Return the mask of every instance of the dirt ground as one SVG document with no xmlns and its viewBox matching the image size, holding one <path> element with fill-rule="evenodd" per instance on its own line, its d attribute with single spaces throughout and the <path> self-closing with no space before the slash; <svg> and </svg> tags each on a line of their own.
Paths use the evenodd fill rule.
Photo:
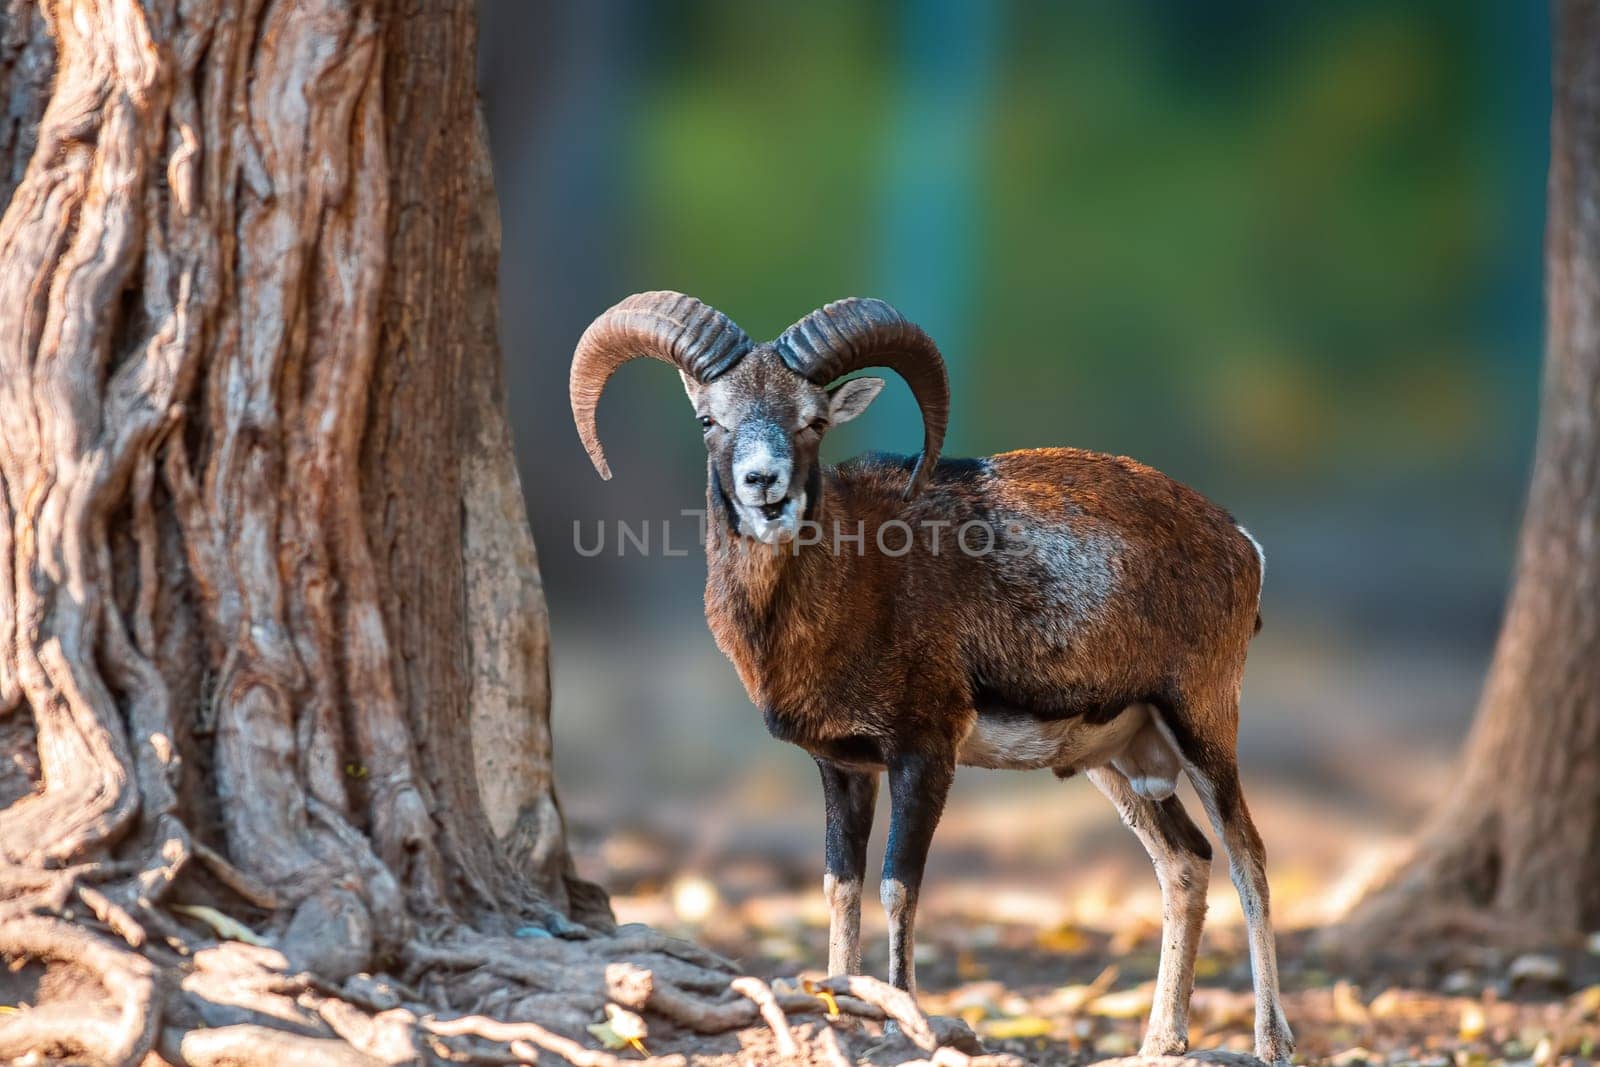
<svg viewBox="0 0 1600 1067">
<path fill-rule="evenodd" d="M 984 889 L 958 877 L 930 885 L 919 920 L 918 971 L 923 1009 L 969 1022 L 989 1051 L 1011 1053 L 1035 1064 L 1080 1064 L 1137 1053 L 1159 953 L 1158 899 L 1147 868 L 1123 887 L 1109 874 L 1058 909 L 1013 868 Z M 1448 958 L 1367 960 L 1334 966 L 1317 949 L 1313 929 L 1279 930 L 1286 1012 L 1296 1035 L 1299 1062 L 1354 1067 L 1364 1063 L 1467 1067 L 1522 1063 L 1542 1067 L 1593 1061 L 1600 1052 L 1600 939 L 1556 953 L 1515 956 L 1468 948 Z M 680 872 L 682 853 L 655 837 L 613 834 L 597 874 L 612 888 L 620 919 L 643 922 L 696 939 L 780 987 L 820 975 L 826 956 L 826 913 L 810 867 L 821 857 L 776 850 L 700 856 L 694 875 Z M 1224 865 L 1211 894 L 1211 913 L 1199 958 L 1190 1032 L 1191 1048 L 1251 1051 L 1253 1002 L 1248 955 Z M 883 926 L 872 901 L 864 909 L 864 966 L 869 974 L 886 974 Z M 760 1063 L 763 1053 L 731 1036 L 710 1063 Z M 1296 895 L 1319 880 L 1308 875 L 1283 878 L 1289 913 L 1315 911 Z M 902 1045 L 889 1044 L 871 1057 L 874 1063 L 895 1064 L 911 1053 Z"/>
</svg>

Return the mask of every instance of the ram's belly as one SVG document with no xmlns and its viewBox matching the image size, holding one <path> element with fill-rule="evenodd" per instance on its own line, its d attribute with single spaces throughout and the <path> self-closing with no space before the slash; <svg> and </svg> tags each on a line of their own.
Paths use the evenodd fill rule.
<svg viewBox="0 0 1600 1067">
<path fill-rule="evenodd" d="M 1135 702 L 1107 721 L 1095 722 L 1084 716 L 1061 718 L 1045 717 L 1018 710 L 981 709 L 957 755 L 961 765 L 995 769 L 1029 770 L 1046 768 L 1077 770 L 1106 764 L 1124 751 L 1149 720 L 1149 706 Z"/>
</svg>

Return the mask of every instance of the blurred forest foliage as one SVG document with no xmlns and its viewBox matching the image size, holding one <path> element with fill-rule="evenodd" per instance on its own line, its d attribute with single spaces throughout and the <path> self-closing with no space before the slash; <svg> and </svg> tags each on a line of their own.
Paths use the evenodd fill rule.
<svg viewBox="0 0 1600 1067">
<path fill-rule="evenodd" d="M 1429 803 L 1470 717 L 1503 599 L 1536 424 L 1542 319 L 1540 263 L 1550 96 L 1546 5 L 1474 0 L 1011 2 L 780 3 L 484 0 L 481 71 L 505 229 L 502 300 L 511 412 L 553 619 L 557 749 L 565 795 L 579 825 L 638 821 L 678 835 L 667 851 L 678 865 L 703 866 L 744 842 L 768 858 L 792 846 L 796 877 L 813 878 L 820 820 L 811 761 L 771 740 L 700 622 L 701 558 L 627 555 L 584 558 L 574 549 L 574 524 L 673 520 L 674 547 L 689 545 L 705 485 L 700 438 L 669 370 L 632 367 L 610 387 L 599 418 L 617 479 L 595 479 L 570 424 L 565 385 L 573 342 L 596 313 L 633 290 L 676 287 L 709 301 L 764 338 L 828 299 L 867 293 L 895 303 L 940 339 L 956 386 L 949 455 L 1060 443 L 1135 455 L 1230 507 L 1267 546 L 1266 624 L 1247 673 L 1241 750 L 1248 778 L 1268 780 L 1277 885 L 1351 876 L 1363 841 L 1408 830 Z M 1073 885 L 1070 859 L 1115 818 L 1087 790 L 1014 774 L 969 787 L 1064 810 L 1033 822 L 1050 842 L 1019 845 L 1044 876 Z M 824 452 L 834 460 L 868 448 L 909 451 L 920 438 L 909 392 L 896 382 L 868 417 L 831 435 Z M 993 864 L 997 826 L 1021 832 L 1005 804 L 971 815 L 973 852 L 964 851 L 961 783 L 932 862 L 975 872 Z M 1122 858 L 1155 888 L 1132 838 Z"/>
</svg>

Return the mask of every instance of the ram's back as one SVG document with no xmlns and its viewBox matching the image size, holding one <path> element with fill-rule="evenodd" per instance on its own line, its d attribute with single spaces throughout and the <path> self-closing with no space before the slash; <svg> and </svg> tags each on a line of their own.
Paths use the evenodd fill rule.
<svg viewBox="0 0 1600 1067">
<path fill-rule="evenodd" d="M 943 460 L 923 497 L 908 505 L 891 505 L 911 460 L 879 455 L 863 457 L 840 469 L 857 500 L 880 499 L 913 527 L 941 529 L 941 553 L 928 555 L 929 537 L 919 537 L 920 556 L 904 568 L 903 603 L 916 605 L 919 619 L 944 619 L 972 674 L 974 692 L 1012 705 L 1075 714 L 1156 697 L 1195 673 L 1235 674 L 1258 617 L 1262 561 L 1253 541 L 1225 510 L 1155 469 L 1125 457 L 1067 448 L 1014 451 L 977 460 Z"/>
</svg>

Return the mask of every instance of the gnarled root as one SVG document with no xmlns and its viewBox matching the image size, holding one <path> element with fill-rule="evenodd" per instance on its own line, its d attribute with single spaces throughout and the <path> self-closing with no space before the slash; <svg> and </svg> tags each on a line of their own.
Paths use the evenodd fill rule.
<svg viewBox="0 0 1600 1067">
<path fill-rule="evenodd" d="M 755 978 L 746 976 L 733 980 L 730 987 L 756 1004 L 763 1018 L 774 1033 L 779 1054 L 785 1057 L 794 1057 L 797 1053 L 797 1048 L 785 1014 L 767 984 Z"/>
<path fill-rule="evenodd" d="M 405 981 L 361 974 L 343 983 L 294 970 L 291 957 L 273 946 L 199 938 L 194 918 L 145 900 L 124 908 L 127 885 L 92 887 L 83 881 L 44 879 L 47 891 L 6 903 L 0 929 L 0 953 L 14 964 L 44 965 L 52 993 L 0 1020 L 0 1059 L 41 1056 L 135 1065 L 151 1052 L 178 1066 L 294 1067 L 303 1064 L 361 1067 L 429 1058 L 512 1063 L 556 1059 L 581 1067 L 618 1067 L 626 1063 L 684 1067 L 687 1053 L 720 1051 L 736 1032 L 741 1043 L 765 1041 L 774 1060 L 847 1065 L 869 1050 L 851 1048 L 868 1035 L 837 1031 L 819 1016 L 826 1012 L 854 1020 L 893 1021 L 934 1067 L 998 1067 L 1006 1059 L 972 1055 L 971 1032 L 957 1033 L 923 1014 L 910 996 L 870 977 L 836 977 L 817 984 L 828 996 L 771 986 L 694 947 L 641 929 L 576 941 L 553 938 L 496 938 L 456 926 L 434 931 L 404 948 Z M 637 1043 L 632 1053 L 596 1048 L 584 1028 L 607 1017 Z M 246 930 L 215 909 L 206 910 L 207 934 Z M 39 914 L 50 903 L 77 906 L 77 913 Z M 796 1015 L 815 1020 L 796 1027 Z"/>
<path fill-rule="evenodd" d="M 188 1030 L 169 1028 L 163 1031 L 160 1049 L 162 1057 L 179 1067 L 245 1067 L 258 1064 L 262 1067 L 380 1067 L 385 1061 L 362 1052 L 340 1039 L 307 1037 L 260 1025 L 241 1024 L 223 1027 Z"/>
<path fill-rule="evenodd" d="M 155 997 L 154 969 L 144 957 L 120 948 L 81 927 L 47 916 L 9 915 L 0 924 L 0 954 L 13 966 L 35 960 L 80 971 L 104 991 L 87 1010 L 78 1000 L 40 1005 L 0 1018 L 0 1060 L 13 1061 L 32 1051 L 65 1058 L 82 1057 L 111 1064 L 135 1063 L 149 1048 L 160 1020 Z"/>
<path fill-rule="evenodd" d="M 479 1016 L 469 1016 L 450 1020 L 427 1020 L 425 1024 L 430 1031 L 441 1036 L 473 1036 L 492 1042 L 510 1044 L 513 1055 L 519 1060 L 536 1061 L 541 1049 L 561 1057 L 576 1067 L 620 1067 L 624 1064 L 646 1063 L 652 1067 L 682 1067 L 688 1061 L 681 1054 L 625 1060 L 608 1052 L 586 1048 L 577 1042 L 553 1032 L 535 1023 L 506 1023 Z"/>
</svg>

